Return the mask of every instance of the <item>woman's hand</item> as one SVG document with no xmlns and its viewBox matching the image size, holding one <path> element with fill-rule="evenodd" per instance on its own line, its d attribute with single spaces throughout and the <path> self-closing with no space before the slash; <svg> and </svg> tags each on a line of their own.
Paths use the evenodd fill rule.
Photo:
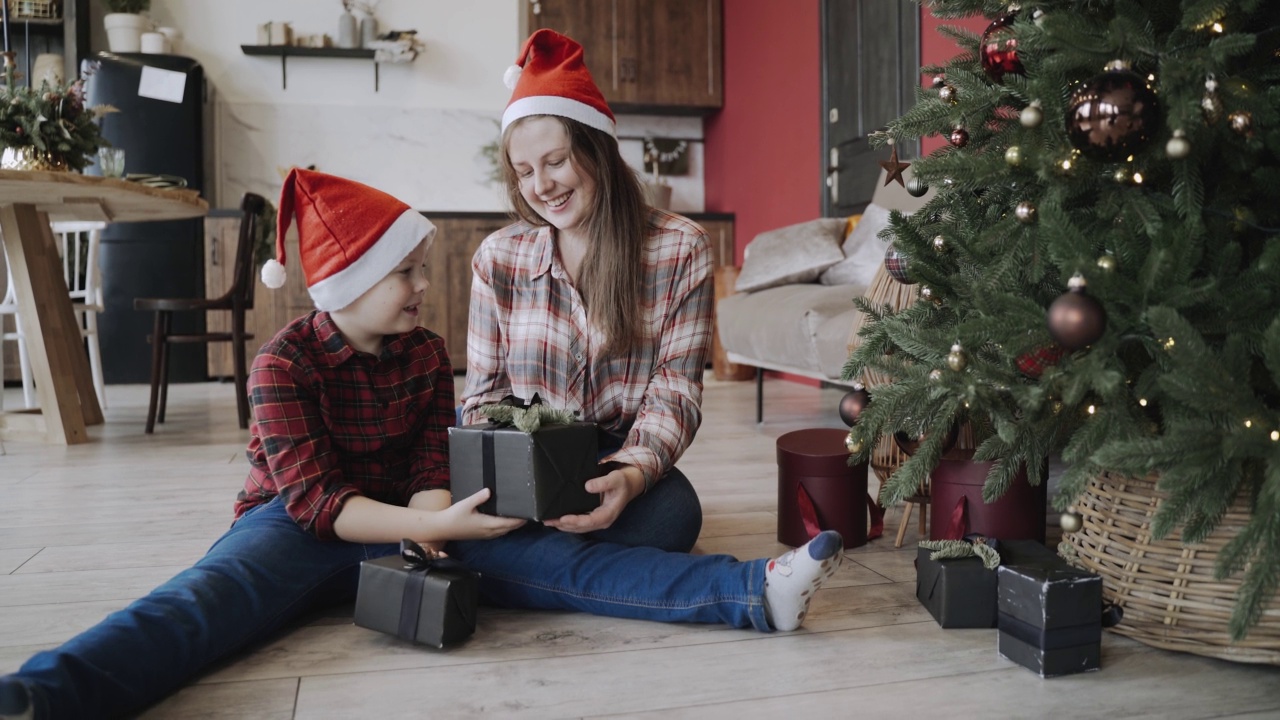
<svg viewBox="0 0 1280 720">
<path fill-rule="evenodd" d="M 446 509 L 438 511 L 444 535 L 452 540 L 489 539 L 501 536 L 525 524 L 525 519 L 500 517 L 480 513 L 477 508 L 489 498 L 490 492 L 489 488 L 483 488 L 474 494 L 457 502 Z"/>
<path fill-rule="evenodd" d="M 601 505 L 590 513 L 579 515 L 567 515 L 557 519 L 544 521 L 546 526 L 574 533 L 586 533 L 611 527 L 627 504 L 633 499 L 644 492 L 645 483 L 642 471 L 634 466 L 623 465 L 603 475 L 586 482 L 585 487 L 588 492 L 602 494 Z"/>
</svg>

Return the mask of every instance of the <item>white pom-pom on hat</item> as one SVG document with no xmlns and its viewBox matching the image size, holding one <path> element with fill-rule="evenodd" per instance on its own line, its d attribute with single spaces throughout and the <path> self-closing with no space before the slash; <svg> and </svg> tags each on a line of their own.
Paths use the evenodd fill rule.
<svg viewBox="0 0 1280 720">
<path fill-rule="evenodd" d="M 509 89 L 514 90 L 519 79 L 522 73 L 522 67 L 518 65 L 510 65 L 504 73 L 503 80 L 505 86 Z"/>
<path fill-rule="evenodd" d="M 263 284 L 272 289 L 279 289 L 285 284 L 287 277 L 285 266 L 273 258 L 268 260 L 263 266 L 260 274 Z"/>
</svg>

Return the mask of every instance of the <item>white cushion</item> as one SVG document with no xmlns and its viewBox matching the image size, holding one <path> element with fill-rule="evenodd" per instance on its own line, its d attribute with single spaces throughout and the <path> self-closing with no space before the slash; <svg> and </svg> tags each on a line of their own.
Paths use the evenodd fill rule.
<svg viewBox="0 0 1280 720">
<path fill-rule="evenodd" d="M 883 262 L 888 243 L 878 238 L 878 233 L 889 225 L 889 210 L 874 204 L 869 204 L 842 247 L 843 259 L 823 272 L 818 280 L 825 285 L 852 285 L 855 294 L 861 294 L 869 288 L 879 267 Z"/>
<path fill-rule="evenodd" d="M 825 346 L 824 332 L 831 333 L 830 341 L 845 346 L 853 318 L 846 313 L 857 310 L 853 305 L 854 294 L 845 286 L 829 287 L 812 284 L 790 284 L 753 293 L 740 293 L 721 298 L 717 304 L 717 324 L 721 343 L 725 350 L 763 362 L 814 372 L 823 370 L 822 355 L 832 355 L 819 349 Z M 844 330 L 837 332 L 832 323 L 844 323 Z"/>
<path fill-rule="evenodd" d="M 808 283 L 817 279 L 824 270 L 845 258 L 840 246 L 845 218 L 821 218 L 760 233 L 745 247 L 743 264 L 734 288 L 739 292 L 752 292 L 791 283 Z"/>
</svg>

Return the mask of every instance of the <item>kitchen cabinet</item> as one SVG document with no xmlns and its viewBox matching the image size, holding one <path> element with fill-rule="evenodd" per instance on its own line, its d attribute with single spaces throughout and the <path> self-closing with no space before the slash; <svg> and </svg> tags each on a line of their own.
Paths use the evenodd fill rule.
<svg viewBox="0 0 1280 720">
<path fill-rule="evenodd" d="M 484 238 L 512 222 L 507 214 L 494 212 L 425 212 L 426 216 L 437 226 L 437 234 L 427 259 L 429 287 L 419 311 L 419 323 L 442 336 L 455 371 L 461 374 L 465 369 L 472 258 Z M 247 330 L 255 336 L 251 344 L 255 351 L 289 322 L 313 309 L 300 265 L 289 263 L 286 283 L 281 289 L 272 290 L 260 284 L 256 287 L 254 307 L 246 316 Z M 230 282 L 239 222 L 239 212 L 216 211 L 205 220 L 206 232 L 205 276 L 207 296 L 215 297 L 223 293 Z M 728 214 L 690 213 L 691 217 L 709 232 L 715 266 L 734 264 L 733 216 Z M 231 377 L 233 370 L 231 351 L 226 343 L 212 343 L 208 350 L 209 376 L 218 378 Z M 207 320 L 209 332 L 229 331 L 229 318 L 226 313 L 210 313 Z M 286 236 L 286 257 L 299 258 L 295 225 Z"/>
<path fill-rule="evenodd" d="M 586 64 L 614 112 L 645 114 L 706 114 L 719 109 L 723 104 L 722 65 L 723 22 L 721 0 L 531 0 L 527 2 L 529 31 L 549 27 L 582 43 Z"/>
</svg>

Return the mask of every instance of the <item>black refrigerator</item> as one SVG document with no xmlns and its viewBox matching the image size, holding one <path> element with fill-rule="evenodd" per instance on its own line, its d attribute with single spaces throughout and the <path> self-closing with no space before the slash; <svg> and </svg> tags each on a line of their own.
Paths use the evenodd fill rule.
<svg viewBox="0 0 1280 720">
<path fill-rule="evenodd" d="M 208 199 L 206 143 L 208 90 L 202 66 L 194 59 L 174 55 L 101 53 L 82 62 L 88 106 L 109 105 L 120 110 L 102 117 L 102 133 L 112 146 L 125 149 L 125 174 L 177 175 Z M 204 297 L 204 227 L 202 219 L 176 221 L 109 224 L 103 232 L 100 253 L 105 311 L 98 317 L 105 383 L 148 383 L 151 364 L 151 347 L 147 340 L 153 326 L 154 314 L 132 309 L 135 297 Z M 202 344 L 170 345 L 169 381 L 192 382 L 208 379 L 206 347 Z M 204 333 L 205 319 L 202 313 L 176 313 L 173 319 L 174 332 Z M 85 174 L 100 175 L 97 165 L 86 168 Z"/>
</svg>

